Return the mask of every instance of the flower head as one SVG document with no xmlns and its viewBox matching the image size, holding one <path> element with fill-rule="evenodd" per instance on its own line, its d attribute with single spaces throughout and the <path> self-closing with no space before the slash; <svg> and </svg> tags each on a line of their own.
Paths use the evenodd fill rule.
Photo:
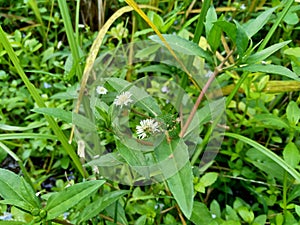
<svg viewBox="0 0 300 225">
<path fill-rule="evenodd" d="M 126 106 L 133 102 L 133 100 L 131 98 L 132 94 L 130 92 L 126 91 L 127 92 L 124 92 L 117 96 L 114 100 L 113 104 L 117 106 L 120 106 L 121 108 L 125 105 Z"/>
<path fill-rule="evenodd" d="M 108 90 L 107 92 L 107 89 L 102 86 L 97 86 L 96 91 L 98 94 L 102 95 L 103 94 L 107 94 Z"/>
<path fill-rule="evenodd" d="M 141 120 L 139 125 L 136 126 L 137 134 L 140 139 L 144 139 L 145 138 L 149 135 L 154 134 L 160 132 L 159 128 L 159 124 L 153 119 L 148 119 L 144 120 Z"/>
</svg>

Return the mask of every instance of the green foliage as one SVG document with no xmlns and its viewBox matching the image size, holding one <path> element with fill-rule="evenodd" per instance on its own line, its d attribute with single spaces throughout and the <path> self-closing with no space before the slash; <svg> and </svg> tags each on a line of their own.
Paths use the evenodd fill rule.
<svg viewBox="0 0 300 225">
<path fill-rule="evenodd" d="M 253 1 L 216 2 L 208 1 L 135 1 L 142 5 L 142 12 L 136 8 L 133 0 L 120 1 L 99 5 L 101 1 L 65 1 L 18 0 L 5 2 L 1 5 L 0 40 L 0 122 L 0 224 L 189 224 L 232 225 L 244 224 L 259 225 L 267 224 L 282 225 L 298 224 L 300 216 L 300 185 L 299 121 L 300 117 L 299 78 L 300 67 L 299 24 L 299 5 L 293 0 L 265 2 Z M 139 41 L 152 41 L 153 45 L 143 46 L 139 49 L 123 48 L 127 43 Z M 128 104 L 115 104 L 119 96 L 126 92 L 130 93 Z M 226 120 L 219 115 L 226 100 Z M 177 60 L 172 64 L 164 57 L 166 52 Z M 108 93 L 97 93 L 98 85 L 105 89 Z M 124 179 L 124 185 L 108 178 Z M 160 55 L 166 64 L 155 62 Z M 188 119 L 192 123 L 182 134 Z M 146 132 L 138 134 L 138 126 Z"/>
</svg>

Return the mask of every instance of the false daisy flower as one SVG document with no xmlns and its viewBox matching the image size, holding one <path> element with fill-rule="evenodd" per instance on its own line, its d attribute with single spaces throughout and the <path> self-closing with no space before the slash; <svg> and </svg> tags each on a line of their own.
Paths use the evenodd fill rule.
<svg viewBox="0 0 300 225">
<path fill-rule="evenodd" d="M 96 91 L 99 95 L 102 95 L 107 94 L 108 90 L 102 86 L 97 86 Z"/>
<path fill-rule="evenodd" d="M 140 139 L 143 139 L 147 137 L 148 135 L 157 133 L 161 130 L 159 130 L 159 126 L 158 122 L 157 122 L 153 119 L 147 119 L 145 120 L 141 120 L 139 125 L 136 126 L 137 134 Z"/>
<path fill-rule="evenodd" d="M 132 94 L 130 92 L 126 91 L 127 92 L 124 92 L 117 96 L 116 97 L 113 103 L 114 105 L 119 106 L 122 108 L 125 105 L 126 106 L 133 102 L 133 100 L 131 98 Z"/>
</svg>

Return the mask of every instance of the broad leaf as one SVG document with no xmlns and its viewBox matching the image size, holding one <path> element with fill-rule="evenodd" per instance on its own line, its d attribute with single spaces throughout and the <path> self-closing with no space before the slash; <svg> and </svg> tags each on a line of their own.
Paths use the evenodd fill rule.
<svg viewBox="0 0 300 225">
<path fill-rule="evenodd" d="M 0 196 L 5 200 L 2 203 L 14 205 L 21 208 L 22 209 L 30 212 L 33 208 L 38 208 L 40 207 L 40 203 L 33 190 L 31 186 L 21 177 L 8 170 L 2 169 L 0 167 Z"/>
<path fill-rule="evenodd" d="M 33 109 L 32 111 L 54 117 L 55 118 L 57 118 L 67 123 L 72 123 L 73 121 L 73 124 L 85 130 L 90 131 L 94 130 L 95 132 L 95 126 L 93 122 L 84 116 L 76 113 L 74 113 L 57 108 L 35 108 L 37 109 Z"/>
<path fill-rule="evenodd" d="M 179 160 L 178 166 L 179 168 L 174 172 L 179 171 L 171 177 L 167 179 L 168 185 L 175 199 L 183 213 L 187 218 L 191 217 L 193 206 L 193 194 L 194 196 L 193 187 L 193 177 L 191 163 L 187 160 L 186 164 L 181 168 L 182 159 L 174 154 L 173 160 L 175 169 L 176 169 L 177 161 Z M 182 139 L 181 139 L 173 146 L 171 143 L 169 148 L 164 150 L 170 154 L 178 149 L 181 152 L 187 152 L 187 147 L 184 143 Z M 170 168 L 161 168 L 164 170 L 168 170 Z M 185 158 L 185 156 L 182 157 Z"/>
<path fill-rule="evenodd" d="M 72 123 L 72 113 L 68 111 L 62 110 L 64 109 L 54 108 L 34 108 L 36 109 L 32 109 L 31 111 L 42 114 L 45 114 L 61 120 L 68 123 Z"/>
<path fill-rule="evenodd" d="M 265 65 L 261 64 L 252 64 L 254 65 L 249 65 L 241 68 L 238 70 L 241 70 L 251 72 L 261 72 L 275 74 L 281 75 L 295 80 L 300 81 L 300 78 L 293 72 L 287 68 L 279 65 L 275 65 L 269 64 Z"/>
<path fill-rule="evenodd" d="M 124 190 L 120 190 L 118 191 L 110 192 L 101 197 L 98 198 L 87 206 L 84 209 L 80 214 L 79 217 L 79 223 L 86 221 L 96 216 L 102 211 L 110 205 L 119 199 L 123 196 L 129 193 L 131 191 Z"/>
<path fill-rule="evenodd" d="M 283 41 L 285 42 L 278 43 L 271 46 L 252 55 L 248 57 L 248 59 L 246 61 L 247 64 L 253 64 L 257 62 L 260 62 L 264 60 L 275 52 L 283 47 L 289 43 L 291 42 L 289 41 Z"/>
<path fill-rule="evenodd" d="M 197 225 L 211 224 L 209 223 L 212 222 L 213 219 L 211 214 L 208 209 L 206 205 L 202 203 L 198 202 L 194 202 L 192 215 L 191 217 L 191 221 Z"/>
<path fill-rule="evenodd" d="M 237 28 L 236 25 L 227 21 L 216 21 L 214 24 L 220 27 L 228 36 L 233 42 L 234 44 L 236 41 Z"/>
<path fill-rule="evenodd" d="M 236 21 L 235 22 L 237 30 L 236 39 L 236 43 L 239 56 L 242 58 L 248 46 L 249 39 L 245 31 L 240 24 Z"/>
<path fill-rule="evenodd" d="M 289 125 L 282 119 L 275 115 L 268 113 L 270 114 L 258 114 L 254 115 L 253 120 L 253 122 L 257 124 L 256 126 L 261 127 L 267 128 L 280 129 L 285 128 L 285 129 L 289 128 Z"/>
<path fill-rule="evenodd" d="M 210 55 L 204 50 L 196 44 L 192 42 L 180 37 L 176 35 L 163 35 L 163 36 L 166 40 L 173 50 L 177 51 L 180 53 L 187 55 L 191 55 L 198 56 L 205 59 L 209 61 L 212 61 L 212 59 Z M 152 40 L 164 46 L 163 42 L 160 40 L 158 36 L 157 37 L 156 35 L 148 37 Z"/>
<path fill-rule="evenodd" d="M 275 8 L 271 8 L 263 12 L 257 17 L 253 20 L 250 21 L 246 24 L 243 27 L 249 38 L 250 38 L 258 32 L 268 21 L 272 14 L 275 10 L 278 7 L 273 7 Z"/>
<path fill-rule="evenodd" d="M 69 187 L 62 191 L 51 195 L 47 202 L 46 210 L 47 212 L 47 220 L 51 220 L 54 219 L 68 210 L 72 207 L 79 203 L 82 200 L 90 196 L 102 186 L 105 182 L 104 180 L 92 180 L 94 181 L 89 181 L 81 183 L 79 183 Z"/>
<path fill-rule="evenodd" d="M 210 31 L 208 37 L 208 42 L 212 50 L 212 52 L 216 53 L 215 52 L 219 46 L 221 41 L 221 35 L 222 31 L 220 27 L 216 25 L 214 25 Z"/>
</svg>

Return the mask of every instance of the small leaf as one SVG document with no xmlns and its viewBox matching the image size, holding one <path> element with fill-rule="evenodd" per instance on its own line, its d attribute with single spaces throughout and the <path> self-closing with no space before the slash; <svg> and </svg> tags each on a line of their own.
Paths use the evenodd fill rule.
<svg viewBox="0 0 300 225">
<path fill-rule="evenodd" d="M 252 64 L 254 65 L 245 66 L 238 69 L 239 70 L 241 70 L 251 72 L 261 72 L 275 74 L 281 75 L 295 80 L 300 81 L 299 77 L 293 72 L 287 68 L 279 65 L 267 64 L 268 65 L 256 64 Z"/>
<path fill-rule="evenodd" d="M 249 224 L 251 224 L 251 223 L 254 219 L 254 214 L 250 209 L 250 212 L 246 206 L 242 206 L 237 209 L 238 213 L 242 218 L 243 220 Z"/>
<path fill-rule="evenodd" d="M 267 220 L 267 216 L 265 215 L 260 215 L 256 217 L 253 222 L 253 225 L 265 225 Z"/>
<path fill-rule="evenodd" d="M 222 217 L 221 216 L 221 209 L 219 204 L 215 199 L 211 202 L 210 207 L 210 209 L 211 213 L 217 217 L 218 218 Z"/>
<path fill-rule="evenodd" d="M 297 103 L 293 101 L 290 101 L 287 107 L 286 112 L 287 118 L 290 124 L 295 125 L 299 122 L 300 116 L 300 111 L 299 107 Z"/>
<path fill-rule="evenodd" d="M 300 206 L 299 205 L 295 205 L 295 210 L 298 216 L 300 216 Z"/>
<path fill-rule="evenodd" d="M 283 157 L 287 164 L 294 168 L 299 164 L 300 160 L 300 156 L 299 151 L 296 145 L 292 142 L 289 142 L 285 147 L 283 151 Z"/>
<path fill-rule="evenodd" d="M 202 203 L 198 202 L 194 202 L 192 215 L 191 216 L 191 221 L 197 225 L 199 225 L 210 224 L 210 223 L 213 219 L 211 214 L 208 209 L 206 205 Z"/>
<path fill-rule="evenodd" d="M 246 63 L 249 64 L 253 64 L 257 62 L 260 62 L 264 60 L 272 54 L 288 44 L 289 43 L 292 41 L 283 41 L 285 42 L 278 43 L 273 45 L 252 55 L 247 58 Z"/>
<path fill-rule="evenodd" d="M 47 205 L 45 209 L 47 212 L 47 220 L 51 220 L 54 219 L 68 210 L 72 207 L 79 203 L 82 200 L 90 196 L 106 182 L 103 180 L 92 180 L 94 181 L 89 181 L 81 183 L 79 183 L 69 187 L 62 191 L 51 195 L 47 202 Z"/>
<path fill-rule="evenodd" d="M 200 183 L 201 181 L 205 187 L 207 187 L 211 185 L 216 181 L 218 177 L 218 173 L 214 172 L 207 172 L 209 173 L 205 173 L 200 179 Z"/>
</svg>

